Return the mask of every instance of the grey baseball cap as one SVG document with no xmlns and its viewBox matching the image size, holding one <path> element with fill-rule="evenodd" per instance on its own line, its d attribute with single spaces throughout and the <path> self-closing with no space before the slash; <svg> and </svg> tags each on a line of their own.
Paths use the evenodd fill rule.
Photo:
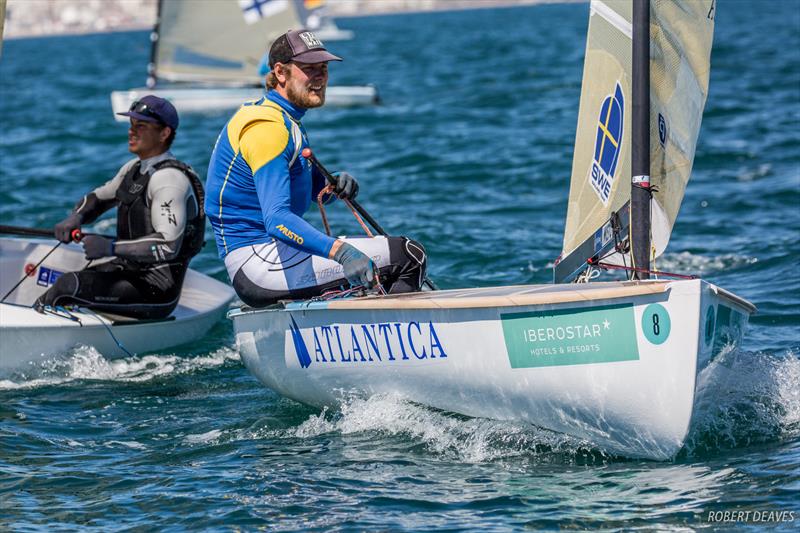
<svg viewBox="0 0 800 533">
<path fill-rule="evenodd" d="M 272 70 L 276 63 L 287 63 L 291 61 L 296 61 L 304 63 L 315 63 L 331 61 L 343 61 L 340 57 L 334 55 L 327 51 L 322 42 L 311 31 L 304 29 L 289 30 L 274 41 L 270 47 L 269 56 L 269 65 Z"/>
</svg>

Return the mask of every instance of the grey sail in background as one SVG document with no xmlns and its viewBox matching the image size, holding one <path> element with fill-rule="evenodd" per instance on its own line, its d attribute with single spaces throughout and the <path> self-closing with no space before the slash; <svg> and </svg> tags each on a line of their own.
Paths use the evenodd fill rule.
<svg viewBox="0 0 800 533">
<path fill-rule="evenodd" d="M 0 0 L 0 54 L 2 54 L 2 46 L 4 26 L 6 6 L 6 0 Z"/>
<path fill-rule="evenodd" d="M 273 41 L 287 30 L 303 26 L 298 9 L 298 0 L 160 0 L 156 25 L 151 35 L 152 45 L 146 86 L 111 93 L 111 105 L 116 121 L 126 121 L 127 117 L 117 114 L 129 109 L 132 103 L 149 94 L 170 100 L 180 113 L 204 113 L 237 108 L 245 102 L 260 99 L 264 92 L 264 75 L 259 73 L 262 59 Z M 379 102 L 377 90 L 372 84 L 351 86 L 328 86 L 326 92 L 326 106 L 355 106 L 374 105 Z"/>
<path fill-rule="evenodd" d="M 566 258 L 580 247 L 593 239 L 595 253 L 614 238 L 609 221 L 613 212 L 626 218 L 620 223 L 623 229 L 628 227 L 631 172 L 631 73 L 632 3 L 628 0 L 592 0 L 567 216 L 561 257 Z M 703 0 L 682 2 L 674 0 L 650 0 L 650 64 L 651 184 L 655 190 L 651 204 L 652 258 L 659 256 L 667 246 L 691 171 L 695 148 L 708 88 L 715 5 L 714 0 Z M 613 254 L 606 262 L 622 262 L 622 254 Z"/>
<path fill-rule="evenodd" d="M 206 82 L 217 86 L 225 84 L 235 85 L 256 84 L 261 81 L 257 73 L 259 63 L 269 44 L 281 34 L 300 25 L 295 2 L 291 0 L 272 0 L 257 2 L 250 0 L 161 0 L 154 74 L 157 79 L 178 82 Z"/>
</svg>

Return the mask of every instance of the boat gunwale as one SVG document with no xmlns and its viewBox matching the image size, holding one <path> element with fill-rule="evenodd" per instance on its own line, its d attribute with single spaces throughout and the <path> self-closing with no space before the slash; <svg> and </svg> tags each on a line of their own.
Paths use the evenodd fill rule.
<svg viewBox="0 0 800 533">
<path fill-rule="evenodd" d="M 601 282 L 583 285 L 569 284 L 570 290 L 562 291 L 552 290 L 558 286 L 550 284 L 471 288 L 421 292 L 409 294 L 308 302 L 295 301 L 285 302 L 281 305 L 264 308 L 255 308 L 243 307 L 229 311 L 227 317 L 231 319 L 243 315 L 267 312 L 327 310 L 432 310 L 507 307 L 585 302 L 603 299 L 616 299 L 665 293 L 675 281 L 671 280 L 647 280 L 645 281 Z M 493 294 L 484 296 L 470 294 L 510 288 L 519 288 L 517 292 L 506 295 Z M 540 289 L 535 292 L 524 292 L 532 289 Z M 458 293 L 468 293 L 462 297 L 457 296 Z"/>
<path fill-rule="evenodd" d="M 751 302 L 725 289 L 715 285 L 711 284 L 710 285 L 712 289 L 720 298 L 725 299 L 736 305 L 742 307 L 750 315 L 757 313 L 757 306 Z"/>
</svg>

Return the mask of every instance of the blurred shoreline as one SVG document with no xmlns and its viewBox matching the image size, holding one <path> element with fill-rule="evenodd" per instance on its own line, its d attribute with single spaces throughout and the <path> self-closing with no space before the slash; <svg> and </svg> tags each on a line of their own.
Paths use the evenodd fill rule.
<svg viewBox="0 0 800 533">
<path fill-rule="evenodd" d="M 146 30 L 153 27 L 156 17 L 158 0 L 7 0 L 3 39 L 7 40 L 22 38 L 62 35 L 75 35 L 123 31 Z M 324 8 L 327 15 L 336 19 L 377 15 L 422 12 L 497 8 L 548 3 L 560 3 L 577 0 L 328 0 Z M 196 0 L 201 1 L 218 1 L 214 0 Z"/>
</svg>

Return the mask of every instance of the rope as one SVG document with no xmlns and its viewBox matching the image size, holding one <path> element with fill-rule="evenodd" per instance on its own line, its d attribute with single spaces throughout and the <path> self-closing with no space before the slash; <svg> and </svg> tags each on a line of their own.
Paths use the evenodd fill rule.
<svg viewBox="0 0 800 533">
<path fill-rule="evenodd" d="M 645 273 L 660 276 L 672 277 L 680 279 L 698 279 L 698 276 L 692 275 L 687 275 L 661 271 L 651 270 L 630 266 L 612 265 L 614 264 L 600 262 L 599 260 L 594 261 L 590 259 L 588 262 L 592 265 L 598 267 L 605 269 L 612 269 L 629 271 Z"/>
<path fill-rule="evenodd" d="M 330 184 L 321 190 L 317 197 L 317 202 L 320 212 L 323 224 L 327 235 L 331 237 L 331 232 L 324 206 L 323 196 L 327 194 L 334 194 L 334 186 Z M 350 209 L 353 215 L 369 238 L 374 236 L 365 223 L 351 202 L 344 198 L 343 201 Z"/>
<path fill-rule="evenodd" d="M 105 321 L 92 310 L 88 308 L 81 308 L 87 312 L 95 318 L 107 331 L 119 348 L 129 357 L 133 357 L 133 354 L 124 347 L 114 334 L 111 329 Z"/>
<path fill-rule="evenodd" d="M 364 230 L 368 237 L 372 237 L 374 236 L 367 226 L 350 201 L 344 198 L 344 203 L 349 207 L 352 213 L 361 226 Z"/>
<path fill-rule="evenodd" d="M 74 308 L 69 308 L 66 306 L 58 306 L 52 307 L 48 306 L 44 306 L 42 310 L 43 314 L 49 314 L 61 318 L 65 318 L 74 322 L 78 323 L 80 327 L 83 327 L 84 325 L 80 318 L 73 314 Z"/>
<path fill-rule="evenodd" d="M 309 303 L 316 301 L 327 301 L 335 299 L 346 298 L 354 295 L 358 296 L 361 292 L 365 294 L 376 293 L 382 295 L 387 295 L 387 293 L 380 282 L 379 280 L 378 282 L 372 291 L 368 290 L 365 286 L 358 286 L 347 289 L 335 289 L 327 291 L 318 296 L 309 299 Z"/>
<path fill-rule="evenodd" d="M 327 235 L 331 236 L 330 226 L 327 219 L 326 212 L 324 207 L 324 203 L 323 196 L 326 194 L 332 194 L 334 189 L 333 189 L 332 185 L 329 184 L 321 190 L 317 197 L 317 202 L 320 212 L 323 224 Z"/>
<path fill-rule="evenodd" d="M 359 286 L 344 290 L 334 290 L 328 291 L 317 297 L 310 300 L 313 301 L 323 301 L 338 298 L 344 298 L 360 291 L 369 292 L 367 288 L 363 286 Z M 323 197 L 327 194 L 335 194 L 333 184 L 329 184 L 323 188 L 317 196 L 317 202 L 321 216 L 323 225 L 328 236 L 331 236 L 331 231 L 324 206 L 324 202 Z M 353 205 L 347 198 L 342 200 L 350 209 L 354 217 L 359 223 L 366 234 L 370 238 L 374 236 Z M 376 284 L 374 289 L 378 294 L 385 295 L 387 294 L 381 283 L 376 270 Z"/>
<path fill-rule="evenodd" d="M 29 273 L 26 268 L 25 274 L 3 297 L 0 301 L 2 303 L 21 285 L 23 281 L 29 277 L 33 277 L 33 275 L 41 264 L 62 244 L 60 241 L 31 269 Z"/>
<path fill-rule="evenodd" d="M 63 306 L 44 306 L 40 308 L 39 312 L 49 315 L 70 320 L 79 324 L 80 327 L 85 327 L 80 318 L 74 315 L 70 308 Z M 78 308 L 79 312 L 87 313 L 92 316 L 104 327 L 118 347 L 129 357 L 135 356 L 128 350 L 124 346 L 117 338 L 111 329 L 101 317 L 92 310 L 88 308 Z M 17 304 L 8 304 L 19 307 L 30 308 L 36 306 L 28 306 Z"/>
</svg>

